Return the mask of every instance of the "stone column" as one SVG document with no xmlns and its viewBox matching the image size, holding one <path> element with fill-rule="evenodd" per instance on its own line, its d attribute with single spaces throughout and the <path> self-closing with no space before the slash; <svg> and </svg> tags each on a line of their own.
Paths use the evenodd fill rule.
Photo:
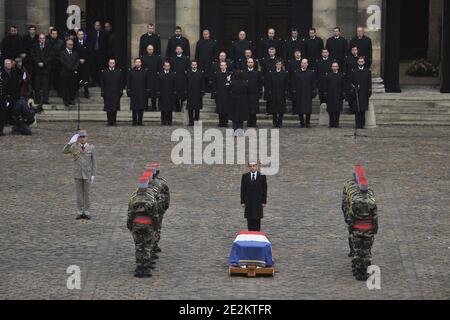
<svg viewBox="0 0 450 320">
<path fill-rule="evenodd" d="M 5 22 L 5 0 L 0 0 L 0 39 L 3 39 L 5 34 L 5 27 L 6 29 Z"/>
<path fill-rule="evenodd" d="M 27 0 L 27 5 L 26 9 L 27 13 L 27 25 L 36 25 L 37 33 L 47 33 L 50 26 L 50 0 Z"/>
<path fill-rule="evenodd" d="M 427 57 L 429 61 L 438 62 L 440 58 L 440 39 L 442 23 L 442 0 L 433 0 L 429 2 L 429 33 L 428 50 Z"/>
<path fill-rule="evenodd" d="M 196 43 L 199 39 L 200 33 L 200 0 L 176 0 L 176 24 L 183 29 L 183 35 L 189 40 L 191 49 L 191 56 L 194 57 L 195 55 L 195 51 Z"/>
<path fill-rule="evenodd" d="M 147 25 L 150 23 L 156 23 L 156 9 L 155 0 L 131 0 L 131 50 L 132 60 L 139 56 L 139 43 L 141 35 L 147 32 Z"/>
<path fill-rule="evenodd" d="M 381 80 L 380 76 L 381 74 L 381 53 L 382 31 L 381 29 L 382 25 L 382 16 L 383 0 L 358 0 L 358 26 L 364 27 L 366 35 L 372 39 L 373 51 L 373 60 L 372 69 L 374 81 L 376 79 Z M 356 28 L 353 33 L 356 34 Z"/>
<path fill-rule="evenodd" d="M 332 29 L 337 26 L 337 0 L 322 0 L 318 1 L 313 1 L 313 25 L 317 30 L 317 35 L 324 40 L 324 45 L 328 38 L 332 36 Z"/>
</svg>

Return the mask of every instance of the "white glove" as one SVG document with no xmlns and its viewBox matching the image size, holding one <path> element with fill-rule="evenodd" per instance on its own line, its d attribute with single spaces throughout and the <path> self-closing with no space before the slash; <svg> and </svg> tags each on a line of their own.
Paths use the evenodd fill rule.
<svg viewBox="0 0 450 320">
<path fill-rule="evenodd" d="M 91 184 L 93 184 L 95 179 L 95 176 L 91 176 Z"/>
<path fill-rule="evenodd" d="M 75 134 L 71 139 L 69 143 L 69 144 L 73 144 L 78 141 L 79 135 L 77 134 Z"/>
</svg>

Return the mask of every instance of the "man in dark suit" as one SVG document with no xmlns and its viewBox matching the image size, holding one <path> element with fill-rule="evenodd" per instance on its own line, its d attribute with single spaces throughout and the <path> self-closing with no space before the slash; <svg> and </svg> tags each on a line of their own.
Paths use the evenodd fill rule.
<svg viewBox="0 0 450 320">
<path fill-rule="evenodd" d="M 92 62 L 91 59 L 91 51 L 88 43 L 84 39 L 84 33 L 81 29 L 77 33 L 77 38 L 74 42 L 74 51 L 76 51 L 78 55 L 79 60 L 78 77 L 78 83 L 88 84 L 90 77 L 90 71 L 89 67 Z M 84 85 L 84 97 L 89 99 L 90 95 L 89 92 L 88 85 Z"/>
<path fill-rule="evenodd" d="M 60 52 L 60 56 L 62 68 L 61 75 L 63 86 L 63 99 L 65 106 L 75 105 L 75 95 L 78 88 L 76 81 L 78 75 L 79 59 L 77 52 L 72 49 L 74 45 L 73 40 L 66 40 L 66 49 Z"/>
<path fill-rule="evenodd" d="M 96 21 L 94 25 L 94 30 L 90 33 L 88 38 L 90 43 L 88 44 L 92 50 L 92 54 L 91 74 L 92 80 L 94 85 L 99 84 L 99 79 L 101 70 L 103 70 L 105 66 L 106 58 L 106 37 L 105 33 L 102 29 L 100 21 Z"/>
<path fill-rule="evenodd" d="M 266 176 L 257 171 L 258 167 L 257 162 L 248 162 L 249 169 L 249 173 L 243 174 L 241 182 L 241 206 L 246 209 L 244 217 L 247 219 L 249 231 L 261 231 L 261 220 L 263 217 L 263 210 L 266 206 L 267 202 L 267 183 Z"/>
<path fill-rule="evenodd" d="M 188 39 L 182 36 L 182 31 L 181 27 L 177 26 L 175 29 L 175 34 L 168 41 L 168 43 L 166 53 L 166 58 L 172 58 L 176 56 L 177 55 L 176 50 L 176 49 L 179 45 L 183 50 L 184 54 L 189 57 L 190 57 L 190 44 Z"/>
<path fill-rule="evenodd" d="M 147 51 L 149 45 L 153 45 L 155 55 L 161 55 L 161 42 L 160 35 L 155 33 L 155 27 L 153 23 L 149 23 L 147 27 L 147 33 L 144 34 L 140 37 L 139 54 L 141 56 L 145 55 Z"/>
<path fill-rule="evenodd" d="M 39 41 L 31 50 L 31 59 L 33 63 L 35 72 L 34 71 L 35 91 L 35 103 L 40 104 L 49 104 L 49 76 L 51 64 L 51 53 L 50 48 L 51 47 L 47 46 L 46 39 L 44 34 L 39 34 Z"/>
</svg>

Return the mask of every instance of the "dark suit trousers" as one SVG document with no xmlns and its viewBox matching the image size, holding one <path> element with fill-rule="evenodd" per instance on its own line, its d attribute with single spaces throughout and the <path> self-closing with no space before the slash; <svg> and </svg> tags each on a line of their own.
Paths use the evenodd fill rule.
<svg viewBox="0 0 450 320">
<path fill-rule="evenodd" d="M 340 112 L 329 112 L 329 126 L 334 128 L 339 126 Z"/>
<path fill-rule="evenodd" d="M 132 122 L 134 125 L 139 124 L 137 125 L 142 125 L 143 121 L 143 115 L 144 111 L 142 110 L 132 110 Z"/>
<path fill-rule="evenodd" d="M 356 127 L 359 129 L 363 129 L 365 126 L 365 111 L 360 111 L 362 112 L 357 112 L 355 113 L 355 117 Z"/>
<path fill-rule="evenodd" d="M 247 122 L 247 126 L 250 127 L 256 127 L 257 123 L 257 115 L 255 114 L 249 114 L 249 117 Z"/>
<path fill-rule="evenodd" d="M 161 111 L 161 124 L 164 125 L 172 125 L 172 120 L 173 116 L 172 111 Z"/>
<path fill-rule="evenodd" d="M 261 231 L 261 219 L 257 218 L 256 219 L 252 219 L 248 218 L 247 221 L 248 227 L 248 231 Z"/>
<path fill-rule="evenodd" d="M 117 111 L 113 111 L 111 112 L 107 112 L 107 117 L 109 126 L 110 125 L 116 125 L 117 113 Z"/>
<path fill-rule="evenodd" d="M 301 124 L 305 124 L 305 122 L 306 120 L 306 124 L 310 124 L 311 114 L 299 114 L 299 119 Z"/>
<path fill-rule="evenodd" d="M 34 102 L 38 104 L 48 100 L 49 98 L 49 78 L 48 74 L 39 74 L 37 71 L 35 74 L 35 99 L 37 100 Z"/>
<path fill-rule="evenodd" d="M 188 110 L 189 117 L 189 121 L 192 125 L 195 121 L 199 121 L 200 115 L 200 110 Z"/>
<path fill-rule="evenodd" d="M 72 75 L 71 76 L 62 78 L 63 82 L 63 99 L 64 103 L 68 103 L 72 102 L 75 98 L 76 88 L 76 82 L 75 77 L 76 76 Z"/>
</svg>

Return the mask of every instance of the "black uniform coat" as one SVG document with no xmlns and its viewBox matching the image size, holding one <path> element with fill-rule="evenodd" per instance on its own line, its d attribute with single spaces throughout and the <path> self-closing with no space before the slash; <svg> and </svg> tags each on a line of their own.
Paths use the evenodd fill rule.
<svg viewBox="0 0 450 320">
<path fill-rule="evenodd" d="M 215 59 L 218 55 L 218 45 L 217 40 L 210 39 L 210 40 L 201 39 L 197 42 L 196 46 L 195 57 L 199 64 L 199 69 L 204 71 L 204 76 L 208 78 L 212 75 L 212 64 Z"/>
<path fill-rule="evenodd" d="M 308 59 L 310 68 L 315 69 L 316 67 L 317 60 L 321 59 L 321 54 L 324 47 L 323 41 L 320 37 L 316 37 L 313 39 L 309 37 L 308 37 L 303 40 L 304 51 L 304 58 Z"/>
<path fill-rule="evenodd" d="M 162 60 L 160 56 L 156 54 L 150 55 L 149 56 L 146 52 L 141 58 L 142 64 L 143 67 L 148 70 L 149 82 L 149 87 L 150 95 L 151 99 L 156 97 L 157 74 L 162 71 Z"/>
<path fill-rule="evenodd" d="M 20 95 L 20 84 L 19 75 L 16 69 L 12 67 L 12 69 L 9 73 L 3 68 L 1 72 L 1 76 L 3 80 L 3 91 L 6 101 L 8 101 L 11 105 L 15 105 L 16 101 L 19 99 Z"/>
<path fill-rule="evenodd" d="M 263 175 L 258 171 L 256 181 L 251 181 L 251 174 L 247 173 L 242 176 L 241 183 L 241 204 L 245 204 L 245 213 L 244 217 L 248 219 L 259 219 L 263 218 L 263 204 L 267 204 L 267 180 L 265 175 Z"/>
<path fill-rule="evenodd" d="M 357 64 L 358 58 L 358 56 L 348 55 L 345 60 L 345 65 L 343 70 L 349 75 L 352 71 L 358 68 L 358 62 Z"/>
<path fill-rule="evenodd" d="M 260 112 L 259 101 L 262 96 L 262 85 L 263 79 L 261 73 L 255 69 L 250 72 L 247 68 L 244 72 L 244 79 L 248 81 L 248 109 L 250 114 L 256 114 Z"/>
<path fill-rule="evenodd" d="M 349 48 L 351 54 L 351 48 L 355 46 L 358 48 L 358 55 L 366 58 L 366 64 L 368 68 L 370 68 L 372 64 L 373 58 L 372 41 L 369 37 L 365 36 L 364 35 L 361 39 L 356 36 L 350 41 Z"/>
<path fill-rule="evenodd" d="M 285 60 L 294 60 L 295 58 L 295 51 L 300 50 L 302 53 L 303 55 L 303 44 L 301 39 L 299 38 L 295 39 L 295 40 L 291 37 L 285 41 Z"/>
<path fill-rule="evenodd" d="M 181 100 L 185 100 L 187 96 L 187 81 L 186 74 L 190 67 L 190 62 L 189 57 L 184 55 L 179 56 L 181 57 L 176 56 L 171 59 L 171 71 L 175 72 L 176 84 L 177 98 Z"/>
<path fill-rule="evenodd" d="M 53 68 L 57 68 L 59 67 L 61 62 L 60 59 L 60 54 L 63 49 L 64 51 L 64 44 L 62 40 L 57 38 L 58 39 L 52 39 L 51 36 L 47 42 L 47 44 L 50 49 L 51 60 L 51 64 Z"/>
<path fill-rule="evenodd" d="M 268 84 L 266 83 L 269 76 L 269 72 L 274 71 L 276 68 L 277 57 L 272 58 L 268 57 L 265 57 L 260 60 L 262 76 L 263 76 L 263 83 L 265 87 Z"/>
<path fill-rule="evenodd" d="M 317 95 L 316 86 L 316 76 L 314 71 L 309 69 L 304 71 L 300 70 L 295 71 L 293 76 L 292 93 L 293 99 L 296 101 L 295 108 L 293 111 L 294 114 L 312 114 L 312 99 Z"/>
<path fill-rule="evenodd" d="M 233 122 L 240 122 L 247 121 L 249 116 L 248 93 L 249 92 L 248 81 L 246 80 L 233 80 L 229 88 L 231 96 L 230 109 L 229 116 Z"/>
<path fill-rule="evenodd" d="M 220 61 L 216 59 L 216 60 L 213 61 L 212 66 L 212 74 L 220 72 Z M 227 69 L 231 71 L 233 71 L 234 65 L 234 63 L 228 59 L 224 60 L 227 62 Z"/>
<path fill-rule="evenodd" d="M 164 112 L 168 112 L 175 111 L 175 102 L 177 94 L 175 80 L 176 74 L 172 72 L 166 73 L 163 71 L 157 74 L 157 95 L 159 99 L 159 105 L 160 111 Z"/>
<path fill-rule="evenodd" d="M 23 44 L 23 40 L 21 36 L 19 35 L 13 35 L 7 34 L 9 35 L 6 35 L 1 44 L 1 49 L 2 55 L 4 59 L 14 59 L 20 55 L 20 53 L 21 53 L 25 52 Z"/>
<path fill-rule="evenodd" d="M 357 112 L 358 110 L 357 102 L 356 97 L 356 92 L 355 87 L 359 93 L 358 95 L 359 101 L 359 111 L 367 111 L 369 108 L 369 99 L 372 94 L 372 75 L 370 69 L 364 67 L 362 70 L 358 68 L 353 71 L 350 75 L 349 80 L 350 78 L 350 89 L 352 93 L 351 97 L 353 101 L 352 106 L 354 110 L 353 111 Z"/>
<path fill-rule="evenodd" d="M 61 76 L 62 77 L 66 77 L 66 78 L 70 77 L 75 76 L 75 71 L 77 71 L 79 66 L 79 58 L 78 53 L 74 50 L 72 50 L 72 54 L 69 54 L 68 50 L 64 49 L 60 54 L 60 59 L 62 67 Z"/>
<path fill-rule="evenodd" d="M 140 37 L 139 53 L 140 57 L 147 54 L 147 47 L 151 44 L 154 48 L 154 54 L 159 55 L 161 55 L 161 43 L 160 36 L 154 33 L 150 34 L 146 33 Z"/>
<path fill-rule="evenodd" d="M 231 55 L 231 60 L 236 61 L 245 59 L 245 50 L 253 50 L 252 43 L 252 41 L 246 40 L 237 40 L 232 42 Z"/>
<path fill-rule="evenodd" d="M 289 96 L 290 89 L 289 84 L 289 72 L 282 70 L 279 72 L 275 71 L 268 72 L 270 73 L 266 82 L 266 100 L 271 103 L 268 103 L 268 113 L 286 113 L 286 100 Z"/>
<path fill-rule="evenodd" d="M 278 56 L 282 57 L 286 54 L 284 54 L 283 41 L 282 39 L 274 38 L 272 39 L 266 38 L 262 39 L 259 46 L 258 57 L 260 59 L 261 59 L 269 56 L 268 49 L 273 46 L 276 50 L 277 57 Z"/>
<path fill-rule="evenodd" d="M 301 59 L 299 60 L 293 59 L 287 62 L 287 68 L 289 72 L 291 75 L 292 76 L 294 71 L 302 69 L 301 68 Z"/>
<path fill-rule="evenodd" d="M 147 105 L 148 101 L 149 93 L 149 84 L 148 70 L 144 68 L 139 69 L 134 68 L 129 70 L 127 77 L 127 94 L 130 98 L 130 109 L 138 111 L 144 110 Z"/>
<path fill-rule="evenodd" d="M 173 36 L 169 39 L 166 52 L 166 58 L 171 58 L 176 56 L 176 51 L 175 51 L 177 46 L 181 46 L 184 55 L 189 57 L 191 55 L 190 52 L 190 44 L 188 39 L 182 36 L 179 38 Z"/>
<path fill-rule="evenodd" d="M 187 104 L 186 108 L 189 110 L 201 110 L 203 107 L 203 97 L 205 93 L 205 89 L 204 72 L 201 70 L 197 69 L 196 73 L 191 70 L 187 72 Z"/>
<path fill-rule="evenodd" d="M 317 65 L 316 73 L 317 81 L 317 87 L 318 87 L 321 100 L 323 100 L 323 94 L 324 90 L 323 86 L 325 82 L 325 78 L 328 73 L 331 73 L 331 68 L 334 61 L 330 56 L 327 60 L 326 60 L 322 58 L 318 60 Z"/>
<path fill-rule="evenodd" d="M 345 38 L 341 37 L 341 36 L 337 38 L 333 36 L 328 39 L 326 43 L 326 47 L 328 50 L 330 54 L 330 58 L 334 59 L 335 60 L 339 63 L 340 68 L 343 68 L 343 64 L 347 55 L 348 51 L 348 42 Z"/>
<path fill-rule="evenodd" d="M 101 95 L 104 100 L 104 111 L 109 112 L 120 111 L 120 100 L 123 94 L 124 84 L 122 71 L 119 69 L 110 70 L 109 68 L 102 71 L 100 78 Z"/>
<path fill-rule="evenodd" d="M 52 55 L 51 49 L 47 43 L 44 44 L 44 48 L 42 50 L 40 47 L 40 43 L 36 44 L 31 50 L 31 61 L 33 62 L 35 75 L 36 74 L 43 75 L 48 75 L 50 71 Z M 41 67 L 38 66 L 38 63 L 43 63 L 43 66 Z"/>
<path fill-rule="evenodd" d="M 345 97 L 346 83 L 346 76 L 340 72 L 336 73 L 331 72 L 327 74 L 324 80 L 324 95 L 327 105 L 327 112 L 343 112 L 343 101 Z"/>
<path fill-rule="evenodd" d="M 80 43 L 78 39 L 77 39 L 75 40 L 74 41 L 74 49 L 72 49 L 78 53 L 78 55 L 79 59 L 83 59 L 85 60 L 84 64 L 79 63 L 78 71 L 78 75 L 79 79 L 85 81 L 89 81 L 90 74 L 90 70 L 91 56 L 92 58 L 91 51 L 89 45 L 87 41 L 83 41 L 83 44 Z"/>
<path fill-rule="evenodd" d="M 212 88 L 211 98 L 215 100 L 216 106 L 216 110 L 215 110 L 217 114 L 228 114 L 230 110 L 230 94 L 229 89 L 230 83 L 227 78 L 232 74 L 228 71 L 224 72 L 220 71 L 214 73 L 211 80 Z"/>
</svg>

